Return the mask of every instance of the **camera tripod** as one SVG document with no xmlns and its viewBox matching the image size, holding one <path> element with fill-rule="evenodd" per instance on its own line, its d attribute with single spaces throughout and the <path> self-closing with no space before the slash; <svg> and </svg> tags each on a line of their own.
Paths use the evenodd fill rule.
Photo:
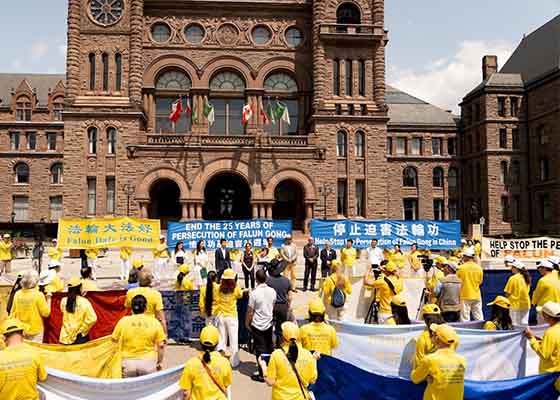
<svg viewBox="0 0 560 400">
<path fill-rule="evenodd" d="M 378 318 L 379 310 L 379 303 L 375 300 L 377 300 L 377 289 L 373 289 L 373 298 L 368 309 L 368 311 L 364 320 L 365 325 L 366 324 L 378 324 L 379 322 L 379 316 Z"/>
</svg>

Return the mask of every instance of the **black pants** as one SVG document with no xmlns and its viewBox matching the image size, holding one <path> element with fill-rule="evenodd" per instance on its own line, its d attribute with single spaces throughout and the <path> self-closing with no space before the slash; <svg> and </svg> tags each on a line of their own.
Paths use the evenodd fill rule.
<svg viewBox="0 0 560 400">
<path fill-rule="evenodd" d="M 310 281 L 312 291 L 315 287 L 317 271 L 317 265 L 318 265 L 316 261 L 314 262 L 306 260 L 305 263 L 304 282 L 303 286 L 305 291 L 306 290 L 307 290 L 309 279 Z"/>
<path fill-rule="evenodd" d="M 221 278 L 225 270 L 226 269 L 220 269 L 216 271 L 217 273 L 217 282 L 219 283 L 221 280 Z"/>
<path fill-rule="evenodd" d="M 249 280 L 250 282 L 250 288 L 253 289 L 255 288 L 255 273 L 254 268 L 250 270 L 248 270 L 244 267 L 243 266 L 243 271 L 245 282 L 245 288 L 249 288 Z"/>
<path fill-rule="evenodd" d="M 330 272 L 330 268 L 328 266 L 324 267 L 322 265 L 321 270 L 322 279 L 323 278 L 327 278 L 329 276 Z"/>
<path fill-rule="evenodd" d="M 273 309 L 273 318 L 276 341 L 276 347 L 279 347 L 282 342 L 282 334 L 281 325 L 287 321 L 288 317 L 289 307 L 285 302 L 284 304 L 276 303 Z"/>
<path fill-rule="evenodd" d="M 89 340 L 89 335 L 87 335 L 83 336 L 82 334 L 78 334 L 78 335 L 76 338 L 76 339 L 73 344 L 83 344 L 88 342 Z"/>
<path fill-rule="evenodd" d="M 263 372 L 259 363 L 259 357 L 263 354 L 271 354 L 273 350 L 273 327 L 272 324 L 268 330 L 262 331 L 254 327 L 251 327 L 251 331 L 254 345 L 254 351 L 257 361 L 258 372 L 261 377 L 263 376 Z"/>
<path fill-rule="evenodd" d="M 447 312 L 442 312 L 442 318 L 443 318 L 445 322 L 459 322 L 460 320 L 460 312 L 458 311 L 449 311 Z"/>
</svg>

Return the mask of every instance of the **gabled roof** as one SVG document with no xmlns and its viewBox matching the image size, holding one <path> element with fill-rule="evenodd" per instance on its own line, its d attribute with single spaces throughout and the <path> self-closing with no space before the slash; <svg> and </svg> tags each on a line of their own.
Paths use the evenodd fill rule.
<svg viewBox="0 0 560 400">
<path fill-rule="evenodd" d="M 520 74 L 514 73 L 503 73 L 493 73 L 487 80 L 482 82 L 467 94 L 464 98 L 465 99 L 483 88 L 509 88 L 507 89 L 516 88 L 523 88 L 524 84 L 523 80 Z"/>
<path fill-rule="evenodd" d="M 389 125 L 405 125 L 426 127 L 431 125 L 456 127 L 458 116 L 415 97 L 394 87 L 387 85 L 386 90 L 386 102 L 388 106 Z"/>
<path fill-rule="evenodd" d="M 0 106 L 9 106 L 11 102 L 12 94 L 24 81 L 35 91 L 40 105 L 45 107 L 48 103 L 49 88 L 53 92 L 60 81 L 65 82 L 66 77 L 62 74 L 11 74 L 7 73 L 3 74 L 0 73 Z"/>
<path fill-rule="evenodd" d="M 560 56 L 560 15 L 557 16 L 530 34 L 524 37 L 514 52 L 501 69 L 500 73 L 516 73 L 521 74 L 524 82 L 530 82 L 546 74 L 559 68 Z"/>
</svg>

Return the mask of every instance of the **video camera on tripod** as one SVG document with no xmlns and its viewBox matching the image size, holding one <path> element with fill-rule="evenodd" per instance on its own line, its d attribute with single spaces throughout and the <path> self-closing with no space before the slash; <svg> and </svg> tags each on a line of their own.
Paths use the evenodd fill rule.
<svg viewBox="0 0 560 400">
<path fill-rule="evenodd" d="M 434 264 L 434 260 L 429 257 L 431 256 L 427 255 L 419 255 L 418 258 L 421 259 L 422 267 L 426 273 L 430 271 Z"/>
</svg>

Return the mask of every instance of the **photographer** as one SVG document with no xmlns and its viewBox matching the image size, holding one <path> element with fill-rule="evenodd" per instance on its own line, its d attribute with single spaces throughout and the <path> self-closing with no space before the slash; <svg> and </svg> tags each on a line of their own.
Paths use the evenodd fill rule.
<svg viewBox="0 0 560 400">
<path fill-rule="evenodd" d="M 403 285 L 402 281 L 397 274 L 397 267 L 393 262 L 389 262 L 381 267 L 381 274 L 377 276 L 376 270 L 372 269 L 364 276 L 364 286 L 375 289 L 379 300 L 378 324 L 386 324 L 392 316 L 391 299 L 403 290 Z"/>
<path fill-rule="evenodd" d="M 459 322 L 460 318 L 460 308 L 461 310 L 460 300 L 461 280 L 457 277 L 456 272 L 458 267 L 456 263 L 452 261 L 447 261 L 444 266 L 443 269 L 445 276 L 437 287 L 435 293 L 437 296 L 437 303 L 441 310 L 441 315 L 446 322 Z"/>
</svg>

